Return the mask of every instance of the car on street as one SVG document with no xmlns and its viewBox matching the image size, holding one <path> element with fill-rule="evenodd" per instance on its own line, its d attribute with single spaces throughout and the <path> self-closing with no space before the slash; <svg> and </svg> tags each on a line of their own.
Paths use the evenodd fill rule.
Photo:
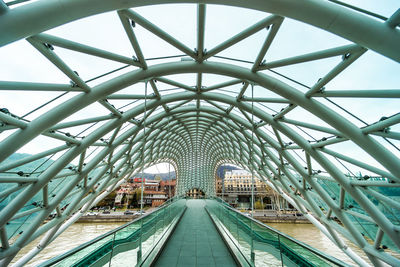
<svg viewBox="0 0 400 267">
<path fill-rule="evenodd" d="M 124 215 L 134 215 L 134 212 L 129 210 L 128 210 L 124 212 Z"/>
</svg>

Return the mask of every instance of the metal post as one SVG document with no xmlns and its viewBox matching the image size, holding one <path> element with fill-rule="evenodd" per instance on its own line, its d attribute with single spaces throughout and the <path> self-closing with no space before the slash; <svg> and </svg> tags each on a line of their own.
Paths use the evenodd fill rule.
<svg viewBox="0 0 400 267">
<path fill-rule="evenodd" d="M 222 200 L 226 201 L 225 200 L 225 183 L 226 169 L 224 169 L 224 176 L 222 178 Z"/>
<path fill-rule="evenodd" d="M 250 159 L 251 177 L 251 183 L 252 181 L 251 188 L 251 217 L 254 218 L 254 171 L 253 162 L 254 156 L 253 158 L 254 150 L 254 145 L 253 141 L 254 135 L 254 101 L 252 101 L 251 104 L 251 114 L 252 112 L 251 123 L 252 126 L 251 131 L 252 129 L 251 136 Z M 253 224 L 253 220 L 250 220 L 250 224 L 251 234 L 250 233 L 251 241 L 251 260 L 254 265 L 255 260 L 254 245 L 254 239 Z M 254 85 L 253 83 L 251 84 L 252 92 L 251 90 L 252 97 L 253 99 L 254 95 Z"/>
<path fill-rule="evenodd" d="M 112 259 L 113 255 L 114 245 L 116 233 L 114 233 L 113 236 L 113 238 L 111 250 L 109 263 L 109 267 L 111 267 Z"/>
<path fill-rule="evenodd" d="M 140 244 L 138 252 L 138 264 L 141 264 L 142 258 L 142 245 L 143 239 L 142 241 L 143 231 L 143 207 L 144 181 L 144 164 L 145 166 L 144 157 L 144 152 L 146 141 L 146 122 L 147 116 L 146 118 L 147 98 L 147 80 L 145 83 L 145 97 L 146 95 L 144 108 L 143 123 L 143 129 L 144 133 L 143 136 L 144 136 L 142 148 L 142 167 L 141 190 L 141 198 L 140 213 L 141 221 L 140 240 Z"/>
<path fill-rule="evenodd" d="M 284 267 L 284 265 L 282 251 L 280 237 L 279 233 L 278 235 L 278 242 L 280 254 L 281 262 L 281 266 Z"/>
<path fill-rule="evenodd" d="M 235 213 L 236 221 L 236 228 L 237 236 L 238 246 L 240 249 L 240 242 L 239 227 L 239 222 L 238 215 L 239 217 L 238 213 Z"/>
</svg>

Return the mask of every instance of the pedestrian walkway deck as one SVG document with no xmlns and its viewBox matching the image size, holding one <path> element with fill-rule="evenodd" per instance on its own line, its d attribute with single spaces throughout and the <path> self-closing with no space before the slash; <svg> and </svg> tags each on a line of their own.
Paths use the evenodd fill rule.
<svg viewBox="0 0 400 267">
<path fill-rule="evenodd" d="M 168 267 L 177 266 L 237 266 L 233 257 L 223 241 L 205 210 L 205 200 L 187 200 L 187 209 L 176 229 L 164 248 L 160 256 L 154 266 L 166 266 Z"/>
<path fill-rule="evenodd" d="M 184 266 L 237 266 L 236 261 L 242 266 L 300 266 L 304 267 L 323 266 L 347 266 L 346 264 L 275 230 L 245 215 L 230 207 L 220 199 L 209 199 L 205 200 L 176 198 L 153 212 L 148 214 L 103 235 L 68 252 L 46 262 L 41 266 L 73 266 L 78 267 L 95 266 L 165 266 L 169 267 Z"/>
</svg>

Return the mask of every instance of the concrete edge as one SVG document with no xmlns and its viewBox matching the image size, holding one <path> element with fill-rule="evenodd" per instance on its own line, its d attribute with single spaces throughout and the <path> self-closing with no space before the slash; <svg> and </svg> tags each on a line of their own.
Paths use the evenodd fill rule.
<svg viewBox="0 0 400 267">
<path fill-rule="evenodd" d="M 230 237 L 228 233 L 226 233 L 224 229 L 220 226 L 220 222 L 215 220 L 208 210 L 206 206 L 205 209 L 210 218 L 225 244 L 233 257 L 235 261 L 238 266 L 245 267 L 252 266 L 244 256 L 240 250 L 239 250 Z"/>
</svg>

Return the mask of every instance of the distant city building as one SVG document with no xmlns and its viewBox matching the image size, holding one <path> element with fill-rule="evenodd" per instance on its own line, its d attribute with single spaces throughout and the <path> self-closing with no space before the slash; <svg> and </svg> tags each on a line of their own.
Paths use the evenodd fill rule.
<svg viewBox="0 0 400 267">
<path fill-rule="evenodd" d="M 167 195 L 165 192 L 161 191 L 152 191 L 148 190 L 150 191 L 144 191 L 144 193 L 143 200 L 145 205 L 150 205 L 153 207 L 157 207 L 163 204 L 167 199 Z"/>
<path fill-rule="evenodd" d="M 166 181 L 158 180 L 152 180 L 143 178 L 135 177 L 131 177 L 126 183 L 122 184 L 116 192 L 116 196 L 114 201 L 114 205 L 117 206 L 128 205 L 128 203 L 132 203 L 133 197 L 137 197 L 134 192 L 140 192 L 143 182 L 143 201 L 145 205 L 150 205 L 154 207 L 159 206 L 167 200 L 175 195 L 176 184 L 176 180 L 170 180 Z M 140 205 L 140 200 L 138 202 Z"/>
<path fill-rule="evenodd" d="M 186 194 L 187 197 L 198 199 L 196 198 L 204 198 L 205 194 L 203 191 L 197 188 L 192 188 L 194 189 L 190 189 Z"/>
<path fill-rule="evenodd" d="M 219 177 L 216 177 L 216 185 L 215 183 L 216 193 L 217 195 L 221 195 L 221 194 L 223 190 L 223 182 L 222 184 L 223 179 Z"/>
<path fill-rule="evenodd" d="M 293 209 L 293 207 L 284 199 L 278 194 L 271 189 L 268 185 L 258 178 L 254 176 L 254 180 L 252 180 L 252 174 L 244 170 L 233 170 L 225 173 L 224 179 L 217 177 L 216 182 L 216 191 L 218 196 L 223 196 L 223 199 L 236 208 L 242 208 L 246 209 L 251 207 L 251 202 L 252 186 L 254 189 L 254 202 L 258 201 L 262 209 L 281 210 Z"/>
<path fill-rule="evenodd" d="M 130 187 L 129 184 L 125 183 L 126 184 L 122 184 L 118 190 L 117 189 L 116 196 L 114 202 L 114 206 L 120 206 L 124 203 L 130 203 L 134 192 L 134 188 Z M 125 196 L 125 200 L 124 198 Z"/>
<path fill-rule="evenodd" d="M 252 174 L 244 170 L 233 170 L 230 172 L 226 172 L 224 181 L 225 191 L 228 192 L 234 192 L 239 194 L 243 194 L 247 195 L 251 192 L 252 185 L 255 193 L 259 192 L 260 193 L 267 193 L 267 185 L 255 176 L 252 182 Z"/>
<path fill-rule="evenodd" d="M 171 179 L 173 180 L 162 180 L 159 185 L 160 191 L 162 191 L 166 193 L 168 198 L 172 198 L 175 194 L 176 186 L 176 179 Z"/>
</svg>

